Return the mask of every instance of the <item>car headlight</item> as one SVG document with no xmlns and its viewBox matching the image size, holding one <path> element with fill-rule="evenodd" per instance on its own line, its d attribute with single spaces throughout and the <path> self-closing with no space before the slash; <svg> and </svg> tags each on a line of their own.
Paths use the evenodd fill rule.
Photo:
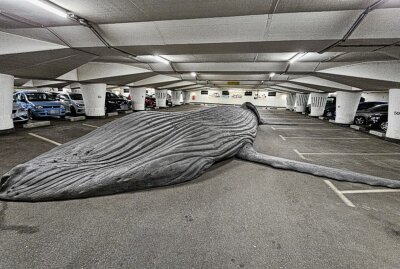
<svg viewBox="0 0 400 269">
<path fill-rule="evenodd" d="M 84 107 L 84 104 L 76 104 L 80 107 Z"/>
<path fill-rule="evenodd" d="M 43 109 L 43 106 L 35 106 L 36 109 Z"/>
<path fill-rule="evenodd" d="M 65 106 L 64 105 L 60 105 L 61 110 L 62 109 L 65 109 Z"/>
</svg>

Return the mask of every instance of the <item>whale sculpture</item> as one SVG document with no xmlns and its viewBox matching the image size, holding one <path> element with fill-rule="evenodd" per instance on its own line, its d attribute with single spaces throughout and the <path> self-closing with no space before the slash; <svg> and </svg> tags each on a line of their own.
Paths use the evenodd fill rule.
<svg viewBox="0 0 400 269">
<path fill-rule="evenodd" d="M 239 107 L 227 106 L 215 107 L 199 111 L 166 113 L 149 111 L 132 114 L 111 122 L 80 138 L 57 147 L 25 163 L 17 166 L 3 176 L 0 181 L 0 199 L 19 201 L 44 201 L 90 197 L 176 184 L 194 179 L 203 173 L 216 162 L 236 156 L 241 159 L 269 165 L 276 168 L 292 170 L 334 179 L 396 188 L 400 188 L 400 181 L 371 176 L 358 173 L 280 158 L 259 153 L 255 151 L 252 145 L 255 139 L 258 125 L 263 123 L 257 110 L 251 103 L 246 103 Z"/>
</svg>

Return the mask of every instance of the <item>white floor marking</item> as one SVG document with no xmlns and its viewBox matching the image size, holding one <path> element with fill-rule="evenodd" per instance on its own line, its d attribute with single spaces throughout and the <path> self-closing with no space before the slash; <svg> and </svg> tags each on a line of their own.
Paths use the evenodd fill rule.
<svg viewBox="0 0 400 269">
<path fill-rule="evenodd" d="M 351 207 L 355 207 L 355 206 L 348 198 L 344 196 L 342 192 L 335 187 L 329 180 L 324 180 L 324 181 L 338 196 L 347 206 Z"/>
<path fill-rule="evenodd" d="M 324 123 L 312 123 L 304 122 L 306 123 L 290 122 L 271 122 L 270 125 L 288 124 L 299 125 L 317 125 L 326 124 Z M 267 123 L 269 123 L 268 121 Z"/>
<path fill-rule="evenodd" d="M 281 135 L 278 136 L 283 140 L 286 141 L 286 139 Z"/>
<path fill-rule="evenodd" d="M 58 146 L 63 144 L 57 142 L 44 137 L 33 133 L 27 133 L 30 135 L 37 138 L 42 140 L 53 144 Z"/>
<path fill-rule="evenodd" d="M 291 128 L 293 127 L 289 127 L 285 128 L 274 128 L 274 130 L 311 130 L 316 131 L 327 130 L 331 131 L 332 130 L 344 130 L 342 129 L 337 129 L 331 128 L 333 129 L 327 128 L 307 128 L 297 127 L 297 128 L 295 127 Z"/>
<path fill-rule="evenodd" d="M 343 137 L 340 138 L 336 137 L 317 137 L 310 136 L 306 137 L 283 137 L 286 139 L 309 139 L 326 140 L 367 140 L 370 138 L 361 138 Z"/>
<path fill-rule="evenodd" d="M 94 128 L 99 128 L 99 126 L 92 125 L 88 124 L 82 124 L 82 125 Z"/>
<path fill-rule="evenodd" d="M 272 130 L 276 130 L 276 128 L 272 126 L 271 127 Z"/>
<path fill-rule="evenodd" d="M 306 153 L 305 152 L 301 152 L 301 154 L 306 155 L 333 155 L 350 156 L 383 156 L 388 155 L 386 156 L 395 155 L 400 155 L 400 153 L 338 153 L 340 152 L 333 153 L 335 152 L 323 153 L 319 152 L 319 153 L 310 152 Z"/>
<path fill-rule="evenodd" d="M 301 158 L 305 160 L 310 160 L 306 158 L 296 149 L 294 149 L 294 152 Z"/>
<path fill-rule="evenodd" d="M 344 194 L 356 194 L 373 193 L 393 193 L 400 192 L 400 190 L 398 189 L 373 189 L 369 190 L 348 190 L 340 191 Z"/>
</svg>

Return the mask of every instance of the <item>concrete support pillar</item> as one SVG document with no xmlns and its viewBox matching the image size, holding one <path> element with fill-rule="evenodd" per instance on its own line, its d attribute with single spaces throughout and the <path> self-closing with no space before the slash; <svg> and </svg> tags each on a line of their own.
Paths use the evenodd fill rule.
<svg viewBox="0 0 400 269">
<path fill-rule="evenodd" d="M 183 99 L 183 103 L 186 104 L 190 103 L 190 92 L 188 91 L 183 91 L 182 94 Z"/>
<path fill-rule="evenodd" d="M 0 133 L 12 131 L 14 127 L 12 116 L 13 102 L 14 79 L 14 77 L 10 75 L 0 74 Z"/>
<path fill-rule="evenodd" d="M 159 107 L 167 107 L 166 103 L 167 95 L 167 90 L 162 90 L 156 89 L 155 92 L 156 102 L 156 106 Z"/>
<path fill-rule="evenodd" d="M 296 95 L 292 93 L 288 93 L 290 94 L 287 94 L 286 101 L 286 109 L 291 110 L 291 112 L 294 108 L 296 99 Z"/>
<path fill-rule="evenodd" d="M 101 117 L 105 116 L 105 100 L 106 88 L 106 84 L 102 83 L 96 83 L 94 84 L 81 84 L 81 91 L 82 93 L 85 106 L 85 114 L 90 117 Z"/>
<path fill-rule="evenodd" d="M 181 101 L 181 95 L 182 91 L 178 90 L 174 91 L 171 91 L 172 103 L 172 105 L 181 105 L 180 99 Z"/>
<path fill-rule="evenodd" d="M 362 92 L 348 92 L 338 91 L 336 97 L 336 112 L 335 123 L 345 124 L 349 124 L 353 123 L 354 119 L 361 96 Z"/>
<path fill-rule="evenodd" d="M 389 92 L 389 99 L 388 120 L 388 127 L 386 135 L 386 137 L 394 139 L 400 139 L 400 89 L 390 89 Z"/>
<path fill-rule="evenodd" d="M 129 87 L 129 91 L 130 93 L 133 110 L 137 111 L 144 110 L 145 110 L 145 106 L 146 88 L 144 87 L 139 87 L 133 88 L 135 87 Z"/>
<path fill-rule="evenodd" d="M 312 92 L 310 96 L 311 100 L 311 111 L 310 116 L 313 116 L 318 117 L 323 115 L 328 97 L 328 93 L 316 93 Z"/>
<path fill-rule="evenodd" d="M 295 107 L 295 111 L 298 112 L 305 112 L 305 111 L 307 104 L 309 96 L 309 94 L 300 93 L 296 93 Z"/>
</svg>

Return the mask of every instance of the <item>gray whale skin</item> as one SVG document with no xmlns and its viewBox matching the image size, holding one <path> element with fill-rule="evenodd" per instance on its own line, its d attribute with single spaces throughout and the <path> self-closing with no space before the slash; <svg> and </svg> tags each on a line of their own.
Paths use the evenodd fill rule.
<svg viewBox="0 0 400 269">
<path fill-rule="evenodd" d="M 276 168 L 292 170 L 333 179 L 396 188 L 400 188 L 400 181 L 388 179 L 332 168 L 280 158 L 256 152 L 252 145 L 256 136 L 258 124 L 264 124 L 256 108 L 250 103 L 244 103 L 241 107 L 221 106 L 198 111 L 184 112 L 152 112 L 148 111 L 131 114 L 107 124 L 80 138 L 57 147 L 23 164 L 18 165 L 3 176 L 0 181 L 0 200 L 27 201 L 31 202 L 83 198 L 177 184 L 194 179 L 203 173 L 216 162 L 236 156 L 241 159 L 268 165 Z"/>
</svg>

